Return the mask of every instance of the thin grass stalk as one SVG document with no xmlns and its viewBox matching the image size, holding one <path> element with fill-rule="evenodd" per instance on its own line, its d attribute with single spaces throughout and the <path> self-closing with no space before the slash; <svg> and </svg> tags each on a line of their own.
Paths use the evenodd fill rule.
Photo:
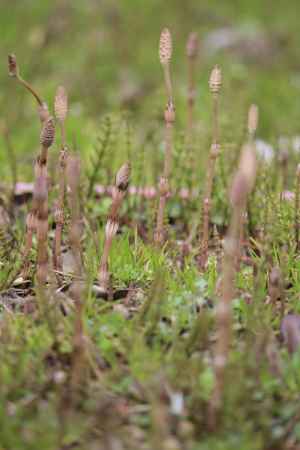
<svg viewBox="0 0 300 450">
<path fill-rule="evenodd" d="M 231 305 L 235 295 L 235 286 L 234 282 L 236 271 L 236 267 L 235 262 L 238 256 L 240 231 L 243 221 L 243 215 L 245 211 L 247 202 L 247 198 L 254 185 L 256 169 L 256 158 L 251 146 L 245 146 L 242 152 L 239 168 L 234 178 L 231 191 L 230 198 L 232 206 L 232 215 L 230 224 L 224 244 L 223 274 L 222 281 L 222 294 L 217 306 L 216 315 L 216 320 L 217 338 L 214 355 L 214 387 L 210 405 L 210 410 L 209 419 L 211 428 L 215 428 L 217 423 L 218 415 L 222 406 L 225 383 L 225 373 L 228 362 L 231 338 L 231 323 L 232 309 Z"/>
<path fill-rule="evenodd" d="M 201 269 L 204 270 L 206 266 L 208 257 L 209 237 L 210 209 L 211 210 L 212 195 L 215 171 L 216 160 L 219 154 L 220 149 L 219 142 L 219 98 L 222 82 L 222 75 L 219 67 L 215 66 L 210 76 L 209 85 L 212 94 L 213 108 L 212 106 L 213 114 L 212 143 L 210 150 L 207 172 L 205 192 L 203 202 L 203 216 L 202 239 L 200 247 L 200 255 L 199 264 Z"/>
<path fill-rule="evenodd" d="M 112 243 L 119 227 L 119 211 L 128 189 L 131 168 L 129 163 L 127 161 L 119 170 L 116 177 L 111 208 L 105 229 L 105 239 L 103 251 L 99 267 L 98 276 L 98 280 L 100 287 L 104 292 L 108 292 L 110 283 L 109 260 L 109 255 Z"/>
</svg>

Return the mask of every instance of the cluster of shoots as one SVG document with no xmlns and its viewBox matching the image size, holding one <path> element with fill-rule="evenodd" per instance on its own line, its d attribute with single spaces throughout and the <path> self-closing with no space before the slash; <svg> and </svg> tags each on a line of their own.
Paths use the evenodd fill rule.
<svg viewBox="0 0 300 450">
<path fill-rule="evenodd" d="M 221 281 L 215 313 L 215 326 L 217 333 L 213 360 L 214 382 L 212 395 L 210 401 L 210 426 L 216 428 L 225 393 L 225 376 L 229 362 L 232 328 L 232 303 L 236 293 L 236 275 L 239 271 L 242 258 L 245 227 L 249 197 L 254 187 L 256 176 L 256 156 L 255 141 L 258 124 L 258 107 L 254 104 L 249 107 L 246 142 L 242 148 L 238 167 L 234 176 L 229 196 L 231 214 L 222 249 L 218 253 L 218 258 L 221 262 Z M 53 245 L 53 271 L 63 276 L 62 243 L 66 212 L 66 199 L 70 210 L 69 238 L 68 243 L 72 253 L 75 266 L 70 292 L 75 306 L 75 319 L 73 373 L 73 385 L 78 384 L 83 372 L 84 364 L 83 300 L 84 262 L 81 245 L 82 227 L 80 204 L 80 162 L 78 157 L 68 151 L 65 126 L 68 113 L 68 97 L 64 87 L 58 87 L 54 104 L 56 122 L 60 131 L 60 148 L 58 164 L 58 193 L 54 209 L 55 231 Z M 23 277 L 27 278 L 30 267 L 30 258 L 34 232 L 37 238 L 36 277 L 38 287 L 46 287 L 50 270 L 48 216 L 49 207 L 48 198 L 48 153 L 55 140 L 55 120 L 50 114 L 46 104 L 27 81 L 21 77 L 15 55 L 9 55 L 9 74 L 31 93 L 37 102 L 39 116 L 41 123 L 40 150 L 36 159 L 34 171 L 35 176 L 32 207 L 27 216 L 25 246 L 23 257 Z M 170 67 L 172 55 L 172 38 L 168 29 L 164 29 L 161 34 L 159 45 L 159 58 L 163 69 L 166 95 L 166 104 L 164 112 L 165 148 L 163 170 L 156 189 L 152 186 L 147 190 L 138 187 L 134 190 L 147 198 L 159 197 L 154 235 L 154 243 L 161 247 L 166 241 L 167 233 L 165 227 L 167 198 L 171 195 L 170 183 L 174 137 L 175 109 Z M 210 74 L 209 87 L 212 99 L 212 136 L 201 208 L 202 233 L 200 247 L 199 267 L 201 271 L 206 269 L 208 261 L 211 226 L 211 209 L 217 158 L 220 152 L 219 104 L 222 81 L 221 69 L 216 65 Z M 117 172 L 114 185 L 110 190 L 112 201 L 106 225 L 103 249 L 98 271 L 98 284 L 102 292 L 110 299 L 113 292 L 109 262 L 112 246 L 120 227 L 120 211 L 129 188 L 131 169 L 130 162 L 126 162 Z M 187 135 L 190 139 L 195 121 L 194 113 L 196 89 L 196 63 L 199 51 L 198 35 L 191 32 L 187 44 L 188 70 Z M 289 314 L 282 321 L 282 336 L 292 354 L 300 345 L 299 316 Z M 282 273 L 279 267 L 275 266 L 269 271 L 268 290 L 271 303 L 275 305 L 278 300 L 282 301 L 284 294 L 284 282 Z M 299 232 L 300 228 L 299 208 L 300 204 L 300 168 L 298 165 L 296 175 L 295 200 L 295 235 L 296 251 L 300 248 Z M 195 197 L 192 191 L 187 190 L 181 198 L 186 199 Z M 221 240 L 215 226 L 214 236 L 219 244 Z M 198 198 L 202 186 L 198 186 L 195 191 Z M 282 308 L 281 317 L 285 314 Z M 185 242 L 191 244 L 189 239 Z"/>
</svg>

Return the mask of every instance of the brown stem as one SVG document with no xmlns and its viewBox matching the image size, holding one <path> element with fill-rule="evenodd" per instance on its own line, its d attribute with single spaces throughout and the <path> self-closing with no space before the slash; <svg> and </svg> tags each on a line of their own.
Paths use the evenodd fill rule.
<svg viewBox="0 0 300 450">
<path fill-rule="evenodd" d="M 219 151 L 219 145 L 214 143 L 211 147 L 209 158 L 207 174 L 206 179 L 206 184 L 205 193 L 203 201 L 203 216 L 202 239 L 201 246 L 200 263 L 200 267 L 203 271 L 206 266 L 208 257 L 209 237 L 209 229 L 210 215 L 212 196 L 214 176 L 215 176 L 215 169 L 216 159 L 218 155 Z"/>
<path fill-rule="evenodd" d="M 204 270 L 206 266 L 208 257 L 209 237 L 209 227 L 210 217 L 211 201 L 215 171 L 215 167 L 216 159 L 219 153 L 219 94 L 221 86 L 221 81 L 222 81 L 220 69 L 216 66 L 211 73 L 209 85 L 212 95 L 212 143 L 210 151 L 207 174 L 206 181 L 206 188 L 203 203 L 203 217 L 202 240 L 200 247 L 200 252 L 199 265 L 201 270 Z"/>
<path fill-rule="evenodd" d="M 20 76 L 17 76 L 17 78 L 20 84 L 22 84 L 34 97 L 39 105 L 39 106 L 43 106 L 44 103 L 40 97 L 31 85 Z"/>
<path fill-rule="evenodd" d="M 231 304 L 235 294 L 235 286 L 234 281 L 236 270 L 236 266 L 235 262 L 239 255 L 239 247 L 240 233 L 247 202 L 247 198 L 253 187 L 255 179 L 256 169 L 256 163 L 255 154 L 251 146 L 246 146 L 242 152 L 239 169 L 234 178 L 230 198 L 233 208 L 231 220 L 224 245 L 223 273 L 222 280 L 222 294 L 217 306 L 216 315 L 217 338 L 214 356 L 214 387 L 210 404 L 209 419 L 210 427 L 215 429 L 223 398 L 225 381 L 225 372 L 228 361 L 230 347 L 232 327 L 231 326 L 231 315 L 232 317 Z"/>
<path fill-rule="evenodd" d="M 105 239 L 103 251 L 99 267 L 98 276 L 99 285 L 106 293 L 109 289 L 109 282 L 110 278 L 108 260 L 110 251 L 114 236 L 116 235 L 119 225 L 119 211 L 127 191 L 129 182 L 130 172 L 130 167 L 129 163 L 125 163 L 120 169 L 117 174 L 116 179 L 115 187 L 113 195 L 113 199 L 105 230 Z"/>
<path fill-rule="evenodd" d="M 213 95 L 213 144 L 218 145 L 219 141 L 219 95 L 220 94 L 216 93 L 214 94 Z"/>
<path fill-rule="evenodd" d="M 173 94 L 171 77 L 170 72 L 170 66 L 168 62 L 167 64 L 163 65 L 163 69 L 164 73 L 165 83 L 167 92 L 168 100 L 171 103 L 173 103 Z"/>
<path fill-rule="evenodd" d="M 233 214 L 231 223 L 224 247 L 223 271 L 222 286 L 222 297 L 219 301 L 216 313 L 216 327 L 218 331 L 218 336 L 215 349 L 214 364 L 214 370 L 215 382 L 213 394 L 211 401 L 211 409 L 210 414 L 211 424 L 214 428 L 216 416 L 221 407 L 225 380 L 225 369 L 228 361 L 231 333 L 231 303 L 235 295 L 234 280 L 236 271 L 234 262 L 237 256 L 239 241 L 239 233 L 242 220 L 241 215 L 242 211 L 242 207 L 238 207 L 233 210 Z"/>
<path fill-rule="evenodd" d="M 45 286 L 47 280 L 48 264 L 48 203 L 47 180 L 46 176 L 47 172 L 46 167 L 42 174 L 38 177 L 36 181 L 34 195 L 37 207 L 37 281 L 39 286 Z"/>
<path fill-rule="evenodd" d="M 160 190 L 160 196 L 158 209 L 157 218 L 157 223 L 154 238 L 155 243 L 158 245 L 162 244 L 164 240 L 164 233 L 163 229 L 164 221 L 164 214 L 166 203 L 166 196 L 163 191 L 162 193 Z"/>
<path fill-rule="evenodd" d="M 112 233 L 114 232 L 108 232 L 105 237 L 105 241 L 104 246 L 99 268 L 99 274 L 98 278 L 100 287 L 105 291 L 108 291 L 110 278 L 108 262 L 109 254 L 113 239 L 114 234 Z"/>
<path fill-rule="evenodd" d="M 155 230 L 154 240 L 157 245 L 161 245 L 164 240 L 164 232 L 163 228 L 166 202 L 169 190 L 169 178 L 171 170 L 172 151 L 173 141 L 173 127 L 175 119 L 175 112 L 174 107 L 172 103 L 168 103 L 165 113 L 165 140 L 166 146 L 164 164 L 163 175 L 160 180 L 159 185 L 159 196 L 160 194 L 159 203 L 157 217 L 156 232 Z"/>
<path fill-rule="evenodd" d="M 83 325 L 83 311 L 82 288 L 82 277 L 83 267 L 81 255 L 81 235 L 79 197 L 80 163 L 79 159 L 75 157 L 70 157 L 68 160 L 67 171 L 67 177 L 69 188 L 70 188 L 68 200 L 71 213 L 71 221 L 69 237 L 71 249 L 75 263 L 75 278 L 71 287 L 71 293 L 75 306 L 75 320 L 73 344 L 72 370 L 71 385 L 73 390 L 77 387 L 83 375 L 85 355 L 85 343 Z"/>
<path fill-rule="evenodd" d="M 55 212 L 55 221 L 56 225 L 55 229 L 54 246 L 53 258 L 54 270 L 62 271 L 62 260 L 61 253 L 62 235 L 64 223 L 64 210 L 65 188 L 65 172 L 67 155 L 65 147 L 62 147 L 60 152 L 59 165 L 59 190 L 57 208 Z"/>
</svg>

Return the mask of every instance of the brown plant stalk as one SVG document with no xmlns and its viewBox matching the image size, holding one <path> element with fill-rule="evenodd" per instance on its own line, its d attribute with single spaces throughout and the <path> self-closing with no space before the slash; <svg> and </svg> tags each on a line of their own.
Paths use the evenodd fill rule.
<svg viewBox="0 0 300 450">
<path fill-rule="evenodd" d="M 217 416 L 222 405 L 225 382 L 225 371 L 228 361 L 231 337 L 231 304 L 235 294 L 235 288 L 234 281 L 236 270 L 236 266 L 235 262 L 238 255 L 240 230 L 243 220 L 243 216 L 247 202 L 247 198 L 254 185 L 256 170 L 256 157 L 251 146 L 247 145 L 243 149 L 238 170 L 233 181 L 230 195 L 230 199 L 232 207 L 232 215 L 229 228 L 225 239 L 224 246 L 223 273 L 221 291 L 222 293 L 217 306 L 216 315 L 216 320 L 217 338 L 214 355 L 214 387 L 210 404 L 210 424 L 213 429 L 216 426 Z"/>
<path fill-rule="evenodd" d="M 67 94 L 64 88 L 60 86 L 57 90 L 55 101 L 55 116 L 60 126 L 61 138 L 61 145 L 59 157 L 59 189 L 57 205 L 56 206 L 54 216 L 56 226 L 55 227 L 54 247 L 53 256 L 53 262 L 54 270 L 58 271 L 62 271 L 62 258 L 61 254 L 62 236 L 64 221 L 64 212 L 65 190 L 65 176 L 67 156 L 66 136 L 65 129 L 65 122 L 68 111 L 68 101 Z"/>
<path fill-rule="evenodd" d="M 23 86 L 26 90 L 30 92 L 38 103 L 38 112 L 41 122 L 45 122 L 49 117 L 49 113 L 47 104 L 45 103 L 35 89 L 28 82 L 24 80 L 20 74 L 19 68 L 17 62 L 16 56 L 13 54 L 8 54 L 8 63 L 9 75 L 17 80 L 19 84 Z"/>
<path fill-rule="evenodd" d="M 37 243 L 37 268 L 36 277 L 39 288 L 46 285 L 48 269 L 48 199 L 47 182 L 46 169 L 37 177 L 34 190 L 34 201 L 36 208 L 36 221 Z"/>
<path fill-rule="evenodd" d="M 158 187 L 159 191 L 159 203 L 158 207 L 156 228 L 154 236 L 154 240 L 157 245 L 161 245 L 164 241 L 164 221 L 166 201 L 169 191 L 169 178 L 171 170 L 172 151 L 173 143 L 173 130 L 175 118 L 175 113 L 170 72 L 170 62 L 172 54 L 172 40 L 171 35 L 168 29 L 164 29 L 161 34 L 159 48 L 159 57 L 164 71 L 166 88 L 168 100 L 164 115 L 165 125 L 165 153 L 163 174 L 160 179 Z"/>
<path fill-rule="evenodd" d="M 48 151 L 53 143 L 55 135 L 55 130 L 53 118 L 50 117 L 44 124 L 42 130 L 40 140 L 41 148 L 40 153 L 36 161 L 35 170 L 35 179 L 33 203 L 30 219 L 36 224 L 37 240 L 37 280 L 40 285 L 45 285 L 47 280 L 48 264 L 48 184 L 47 167 Z"/>
<path fill-rule="evenodd" d="M 8 56 L 8 67 L 9 75 L 17 80 L 18 83 L 31 93 L 37 102 L 38 106 L 38 113 L 40 120 L 42 124 L 42 131 L 44 126 L 44 125 L 49 119 L 49 112 L 47 104 L 43 100 L 33 87 L 26 81 L 21 77 L 16 57 L 13 53 Z M 25 246 L 23 254 L 23 266 L 22 275 L 25 279 L 28 274 L 30 263 L 29 258 L 32 246 L 33 235 L 36 230 L 37 221 L 36 218 L 36 212 L 37 214 L 36 206 L 35 209 L 28 212 L 26 220 L 26 229 Z M 35 171 L 36 173 L 36 183 L 38 178 L 42 175 L 37 168 L 38 163 L 37 162 Z M 40 156 L 41 156 L 43 152 L 43 158 L 46 152 L 42 151 Z M 37 205 L 36 202 L 33 204 Z"/>
<path fill-rule="evenodd" d="M 84 366 L 85 351 L 85 347 L 83 323 L 83 309 L 84 305 L 82 299 L 82 282 L 83 266 L 81 254 L 81 231 L 79 197 L 80 175 L 80 161 L 78 157 L 72 156 L 68 158 L 66 169 L 66 176 L 69 189 L 69 193 L 68 200 L 71 213 L 71 221 L 69 233 L 69 241 L 75 264 L 74 277 L 71 287 L 71 295 L 74 301 L 75 307 L 75 322 L 73 343 L 72 376 L 71 382 L 72 388 L 76 387 L 79 383 L 81 379 Z"/>
<path fill-rule="evenodd" d="M 251 151 L 255 152 L 255 138 L 258 125 L 259 111 L 257 105 L 253 104 L 249 107 L 248 116 L 247 126 L 248 136 L 248 144 L 254 149 Z M 250 208 L 249 201 L 248 202 L 247 207 L 244 212 L 243 217 L 243 222 L 240 231 L 239 248 L 237 262 L 237 269 L 239 270 L 240 263 L 242 259 L 243 255 L 243 249 L 245 237 L 247 226 L 246 226 Z"/>
<path fill-rule="evenodd" d="M 208 257 L 209 235 L 209 226 L 212 195 L 213 185 L 215 173 L 215 168 L 216 160 L 220 150 L 219 139 L 219 98 L 222 82 L 222 75 L 219 67 L 215 66 L 211 73 L 209 81 L 209 87 L 212 94 L 213 106 L 213 120 L 212 143 L 209 156 L 204 197 L 203 202 L 203 223 L 202 234 L 201 251 L 199 263 L 202 270 L 206 267 Z"/>
<path fill-rule="evenodd" d="M 115 188 L 113 194 L 112 203 L 105 230 L 105 239 L 103 251 L 98 272 L 98 280 L 101 289 L 106 292 L 109 290 L 110 279 L 110 275 L 108 263 L 109 255 L 113 239 L 117 232 L 119 227 L 119 211 L 128 189 L 130 174 L 130 163 L 125 163 L 119 170 L 116 175 Z"/>
<path fill-rule="evenodd" d="M 31 210 L 28 214 L 26 220 L 26 227 L 25 248 L 23 254 L 23 261 L 22 278 L 27 279 L 30 263 L 29 256 L 31 251 L 33 235 L 35 231 L 39 234 L 38 227 L 44 218 L 39 216 L 41 212 L 41 200 L 37 201 L 36 196 L 38 188 L 37 185 L 44 187 L 44 180 L 46 180 L 46 197 L 47 209 L 48 207 L 48 192 L 47 182 L 48 184 L 47 167 L 48 151 L 53 143 L 55 135 L 55 129 L 53 117 L 49 117 L 43 124 L 40 139 L 41 149 L 35 163 L 35 178 L 33 200 Z M 37 238 L 38 247 L 44 244 Z M 42 216 L 45 214 L 42 211 Z M 39 265 L 38 261 L 38 257 L 37 264 Z"/>
</svg>

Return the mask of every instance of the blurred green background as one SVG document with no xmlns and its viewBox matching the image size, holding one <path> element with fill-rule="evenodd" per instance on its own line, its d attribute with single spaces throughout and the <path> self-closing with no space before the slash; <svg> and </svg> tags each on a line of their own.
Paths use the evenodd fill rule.
<svg viewBox="0 0 300 450">
<path fill-rule="evenodd" d="M 52 108 L 56 87 L 61 83 L 68 89 L 71 107 L 68 128 L 69 141 L 76 142 L 83 154 L 88 154 L 94 143 L 102 114 L 118 111 L 129 111 L 134 130 L 139 132 L 152 123 L 159 123 L 165 101 L 165 96 L 161 69 L 158 58 L 158 42 L 161 29 L 167 25 L 173 33 L 174 53 L 172 65 L 177 115 L 177 129 L 184 130 L 186 115 L 186 84 L 187 72 L 185 50 L 186 40 L 190 31 L 198 31 L 201 44 L 198 67 L 197 118 L 209 130 L 210 102 L 207 84 L 210 71 L 214 64 L 219 63 L 223 69 L 224 85 L 222 100 L 222 120 L 223 140 L 232 141 L 243 129 L 249 103 L 256 102 L 260 108 L 260 121 L 259 136 L 275 144 L 280 135 L 294 136 L 300 133 L 300 57 L 299 1 L 245 0 L 139 0 L 1 0 L 0 20 L 1 34 L 0 46 L 1 62 L 1 130 L 7 127 L 25 178 L 32 178 L 32 159 L 36 153 L 40 125 L 36 115 L 36 106 L 32 98 L 7 75 L 7 53 L 16 53 L 22 75 L 34 85 Z M 0 146 L 0 175 L 7 177 L 5 142 L 1 135 Z"/>
</svg>

